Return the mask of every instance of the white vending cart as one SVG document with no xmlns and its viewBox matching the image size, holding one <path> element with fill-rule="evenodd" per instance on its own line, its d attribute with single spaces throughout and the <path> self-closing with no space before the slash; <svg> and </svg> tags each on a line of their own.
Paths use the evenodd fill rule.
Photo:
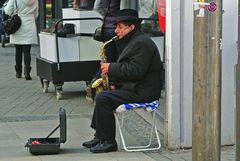
<svg viewBox="0 0 240 161">
<path fill-rule="evenodd" d="M 52 82 L 55 86 L 57 99 L 61 99 L 63 95 L 62 87 L 64 82 L 75 81 L 84 81 L 89 82 L 97 72 L 99 68 L 100 59 L 99 54 L 99 49 L 102 43 L 93 40 L 92 35 L 94 31 L 88 33 L 84 32 L 81 32 L 81 26 L 74 25 L 78 28 L 77 33 L 73 34 L 66 35 L 65 37 L 60 37 L 58 32 L 54 33 L 49 33 L 43 32 L 39 33 L 40 43 L 40 56 L 36 60 L 37 70 L 37 74 L 40 78 L 42 84 L 43 92 L 48 92 L 49 82 Z M 63 24 L 69 22 L 94 22 L 98 21 L 99 26 L 97 24 L 94 28 L 102 25 L 102 18 L 98 17 L 92 17 L 88 18 L 65 18 L 58 21 L 55 26 L 55 31 L 57 31 L 58 25 L 62 22 Z"/>
</svg>

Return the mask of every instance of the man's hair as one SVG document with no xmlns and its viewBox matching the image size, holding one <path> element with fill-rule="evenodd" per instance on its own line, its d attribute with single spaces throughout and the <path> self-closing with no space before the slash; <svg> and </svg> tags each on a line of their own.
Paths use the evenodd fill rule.
<svg viewBox="0 0 240 161">
<path fill-rule="evenodd" d="M 136 21 L 126 20 L 127 21 L 122 21 L 123 24 L 127 26 L 131 26 L 132 24 L 136 27 L 140 26 L 141 22 L 140 21 Z"/>
</svg>

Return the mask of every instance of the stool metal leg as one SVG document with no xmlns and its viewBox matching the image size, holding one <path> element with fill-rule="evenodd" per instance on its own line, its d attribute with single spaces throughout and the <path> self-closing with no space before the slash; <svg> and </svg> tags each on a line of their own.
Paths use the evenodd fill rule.
<svg viewBox="0 0 240 161">
<path fill-rule="evenodd" d="M 144 151 L 153 150 L 157 150 L 161 148 L 161 144 L 158 133 L 155 122 L 155 110 L 154 110 L 152 115 L 151 130 L 149 138 L 149 141 L 147 145 L 141 146 L 126 146 L 125 140 L 124 137 L 122 130 L 123 126 L 124 113 L 121 115 L 123 115 L 121 121 L 121 125 L 119 122 L 119 116 L 118 118 L 117 113 L 115 113 L 117 126 L 118 126 L 121 139 L 123 146 L 124 149 L 129 152 L 136 151 Z M 150 148 L 154 132 L 155 132 L 155 136 L 156 134 L 158 146 L 153 148 Z"/>
</svg>

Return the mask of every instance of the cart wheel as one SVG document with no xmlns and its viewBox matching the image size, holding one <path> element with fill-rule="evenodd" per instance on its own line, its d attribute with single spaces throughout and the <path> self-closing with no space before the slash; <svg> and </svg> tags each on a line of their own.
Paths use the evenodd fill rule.
<svg viewBox="0 0 240 161">
<path fill-rule="evenodd" d="M 62 91 L 57 91 L 56 94 L 57 101 L 58 100 L 62 99 L 63 95 L 62 96 Z"/>
<path fill-rule="evenodd" d="M 63 97 L 62 90 L 62 86 L 57 85 L 56 87 L 55 85 L 56 95 L 57 100 L 63 99 L 61 98 Z"/>
<path fill-rule="evenodd" d="M 46 93 L 48 92 L 49 82 L 50 81 L 44 80 L 43 81 L 43 92 Z"/>
</svg>

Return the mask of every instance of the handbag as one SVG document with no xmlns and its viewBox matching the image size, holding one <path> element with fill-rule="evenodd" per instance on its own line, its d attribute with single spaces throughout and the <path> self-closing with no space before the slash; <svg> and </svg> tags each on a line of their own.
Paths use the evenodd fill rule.
<svg viewBox="0 0 240 161">
<path fill-rule="evenodd" d="M 107 15 L 110 9 L 111 0 L 109 0 L 109 1 L 106 13 L 105 14 L 103 19 L 103 23 L 102 26 L 96 28 L 94 34 L 93 35 L 93 39 L 97 41 L 104 42 L 105 41 L 103 28 L 106 18 Z"/>
<path fill-rule="evenodd" d="M 61 28 L 57 30 L 57 35 L 60 37 L 66 37 L 68 33 L 69 34 L 75 34 L 75 30 L 74 26 L 75 28 L 74 24 L 69 23 L 65 23 L 67 24 L 63 24 L 65 25 Z"/>
<path fill-rule="evenodd" d="M 93 35 L 93 38 L 94 40 L 103 42 L 104 40 L 103 32 L 101 31 L 103 31 L 102 28 L 103 27 L 97 27 Z"/>
<path fill-rule="evenodd" d="M 22 23 L 21 19 L 18 15 L 17 11 L 18 9 L 17 5 L 17 1 L 15 0 L 16 8 L 16 13 L 13 14 L 8 17 L 8 19 L 2 22 L 3 30 L 8 34 L 12 34 L 16 32 L 20 27 Z"/>
</svg>

